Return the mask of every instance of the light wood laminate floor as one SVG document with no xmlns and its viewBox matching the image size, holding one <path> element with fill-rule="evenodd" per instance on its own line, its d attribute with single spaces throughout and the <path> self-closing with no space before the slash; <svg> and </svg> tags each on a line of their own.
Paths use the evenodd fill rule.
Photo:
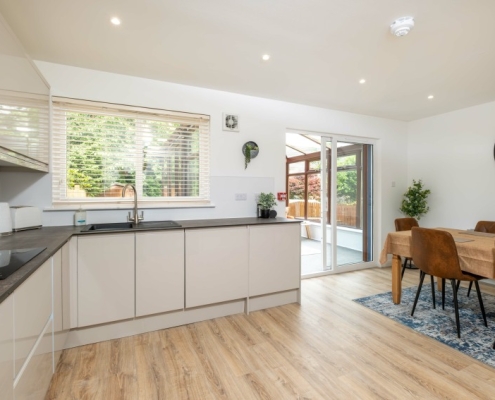
<svg viewBox="0 0 495 400">
<path fill-rule="evenodd" d="M 192 399 L 407 399 L 413 398 L 428 399 L 493 399 L 495 395 L 495 370 L 436 341 L 411 330 L 355 303 L 350 299 L 390 291 L 391 269 L 385 268 L 368 270 L 304 280 L 302 305 L 293 304 L 252 313 L 248 316 L 241 314 L 140 335 L 76 348 L 64 351 L 46 399 L 100 399 L 104 400 Z M 403 283 L 405 287 L 418 284 L 418 271 L 407 271 Z M 494 289 L 485 285 L 483 290 L 494 293 Z"/>
</svg>

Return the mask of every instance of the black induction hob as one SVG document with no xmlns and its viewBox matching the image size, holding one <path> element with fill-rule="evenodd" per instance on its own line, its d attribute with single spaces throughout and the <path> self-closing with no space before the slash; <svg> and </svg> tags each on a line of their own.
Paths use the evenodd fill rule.
<svg viewBox="0 0 495 400">
<path fill-rule="evenodd" d="M 46 249 L 46 247 L 42 248 L 30 248 L 24 249 L 4 250 L 0 250 L 0 280 L 3 280 L 16 271 L 28 262 Z"/>
</svg>

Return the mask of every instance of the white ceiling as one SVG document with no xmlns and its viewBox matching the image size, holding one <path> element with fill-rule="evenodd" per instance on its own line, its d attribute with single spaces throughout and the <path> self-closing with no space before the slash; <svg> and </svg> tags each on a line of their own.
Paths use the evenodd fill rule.
<svg viewBox="0 0 495 400">
<path fill-rule="evenodd" d="M 407 121 L 495 100 L 495 0 L 138 0 L 0 0 L 0 11 L 34 59 L 215 89 Z M 390 35 L 389 26 L 396 18 L 408 15 L 414 16 L 416 25 L 410 35 L 400 38 Z M 109 23 L 110 17 L 116 15 L 122 19 L 122 26 L 116 27 Z M 263 53 L 272 55 L 268 62 L 260 61 Z M 363 85 L 357 83 L 362 77 L 368 81 Z M 429 94 L 436 96 L 432 101 L 426 99 Z"/>
</svg>

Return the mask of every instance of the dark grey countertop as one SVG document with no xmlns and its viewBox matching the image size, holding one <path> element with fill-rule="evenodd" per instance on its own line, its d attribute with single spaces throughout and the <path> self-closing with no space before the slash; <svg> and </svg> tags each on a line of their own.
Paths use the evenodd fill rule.
<svg viewBox="0 0 495 400">
<path fill-rule="evenodd" d="M 82 227 L 65 226 L 55 227 L 44 227 L 40 229 L 17 232 L 10 236 L 0 237 L 0 250 L 17 249 L 40 247 L 45 247 L 47 249 L 31 260 L 18 270 L 4 280 L 0 280 L 0 304 L 5 299 L 23 282 L 47 260 L 54 254 L 74 235 L 112 234 L 137 231 L 158 230 L 152 226 L 143 225 L 133 229 L 114 231 L 101 231 L 81 232 Z M 279 218 L 269 219 L 263 219 L 262 218 L 237 218 L 215 219 L 191 220 L 175 221 L 182 226 L 165 229 L 187 229 L 240 226 L 249 225 L 265 225 L 289 223 L 300 223 L 300 220 Z"/>
</svg>

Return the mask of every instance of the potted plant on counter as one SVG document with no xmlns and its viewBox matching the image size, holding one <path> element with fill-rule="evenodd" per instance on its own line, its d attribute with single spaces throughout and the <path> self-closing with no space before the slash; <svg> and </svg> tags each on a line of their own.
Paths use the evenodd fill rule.
<svg viewBox="0 0 495 400">
<path fill-rule="evenodd" d="M 270 211 L 272 207 L 276 205 L 275 196 L 273 193 L 260 193 L 258 200 L 258 206 L 260 210 L 260 217 L 263 218 L 269 218 L 270 216 Z"/>
<path fill-rule="evenodd" d="M 421 180 L 413 180 L 413 185 L 408 188 L 408 189 L 404 194 L 404 198 L 401 205 L 400 210 L 402 213 L 409 217 L 415 218 L 418 220 L 430 210 L 427 204 L 427 199 L 431 191 L 423 188 L 423 184 Z"/>
</svg>

